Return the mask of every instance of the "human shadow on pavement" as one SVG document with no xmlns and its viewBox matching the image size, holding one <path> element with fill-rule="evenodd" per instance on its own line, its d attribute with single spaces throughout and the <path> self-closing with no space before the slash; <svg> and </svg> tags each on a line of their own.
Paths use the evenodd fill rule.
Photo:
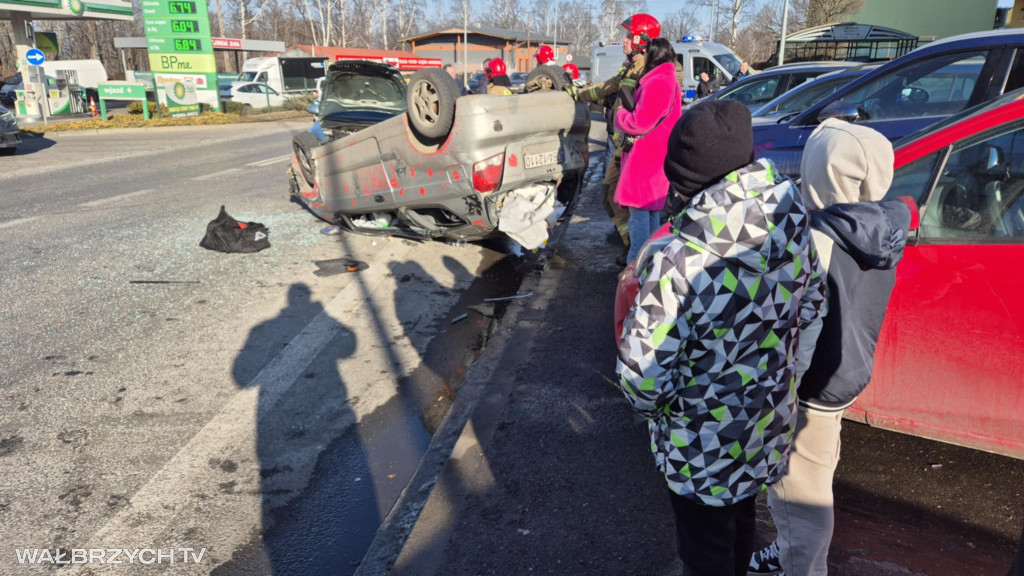
<svg viewBox="0 0 1024 576">
<path fill-rule="evenodd" d="M 352 330 L 325 314 L 323 305 L 310 299 L 310 288 L 301 282 L 289 286 L 287 306 L 274 318 L 252 328 L 247 343 L 234 362 L 232 373 L 239 389 L 259 386 L 256 451 L 259 462 L 259 492 L 261 496 L 261 534 L 213 574 L 268 574 L 286 576 L 351 573 L 363 550 L 353 550 L 348 529 L 355 516 L 378 514 L 374 492 L 359 481 L 368 475 L 367 458 L 355 429 L 356 416 L 352 408 L 359 399 L 350 397 L 338 363 L 355 354 L 357 343 Z M 294 379 L 290 387 L 276 375 L 275 361 L 289 362 L 294 353 L 276 357 L 286 346 L 303 344 L 297 337 L 303 329 L 330 339 L 309 365 L 281 366 L 285 379 Z M 332 455 L 343 455 L 344 461 L 327 465 L 323 461 L 327 444 Z M 308 341 L 315 345 L 316 335 Z"/>
</svg>

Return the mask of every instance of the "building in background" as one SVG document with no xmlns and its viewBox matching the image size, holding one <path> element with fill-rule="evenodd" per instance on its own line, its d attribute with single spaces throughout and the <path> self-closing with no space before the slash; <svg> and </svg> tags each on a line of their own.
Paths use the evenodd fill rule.
<svg viewBox="0 0 1024 576">
<path fill-rule="evenodd" d="M 865 24 L 880 25 L 902 31 L 918 37 L 923 42 L 971 32 L 990 30 L 995 27 L 997 8 L 997 0 L 865 0 L 861 9 L 843 18 L 844 21 Z M 1014 10 L 1014 19 L 1020 26 L 1022 11 L 1018 6 L 1024 6 L 1023 0 L 1016 0 Z"/>
<path fill-rule="evenodd" d="M 556 48 L 557 64 L 561 65 L 567 62 L 566 57 L 569 53 L 569 42 L 562 40 L 557 40 L 547 36 L 532 34 L 526 31 L 510 30 L 477 26 L 469 26 L 468 30 L 468 42 L 464 47 L 464 36 L 462 27 L 436 30 L 403 39 L 402 42 L 409 44 L 412 53 L 421 58 L 440 58 L 445 64 L 452 63 L 459 72 L 467 71 L 472 72 L 482 70 L 486 61 L 495 58 L 501 58 L 506 61 L 511 69 L 522 72 L 529 72 L 535 66 L 534 54 L 540 45 L 548 45 Z"/>
<path fill-rule="evenodd" d="M 1006 26 L 1012 28 L 1020 28 L 1024 27 L 1024 0 L 1015 0 L 1013 6 L 1009 11 L 1007 18 Z"/>
</svg>

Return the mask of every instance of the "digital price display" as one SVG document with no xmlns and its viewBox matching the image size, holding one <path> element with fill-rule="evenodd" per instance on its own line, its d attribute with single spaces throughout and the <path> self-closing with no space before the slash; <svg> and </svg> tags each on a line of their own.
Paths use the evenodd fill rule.
<svg viewBox="0 0 1024 576">
<path fill-rule="evenodd" d="M 200 52 L 202 48 L 200 40 L 194 39 L 184 39 L 176 38 L 174 41 L 174 47 L 176 51 L 183 52 Z"/>
<path fill-rule="evenodd" d="M 198 22 L 194 20 L 170 20 L 171 28 L 174 33 L 198 33 L 199 31 Z"/>
<path fill-rule="evenodd" d="M 170 14 L 193 15 L 197 14 L 196 3 L 192 1 L 176 0 L 168 2 L 168 6 Z"/>
</svg>

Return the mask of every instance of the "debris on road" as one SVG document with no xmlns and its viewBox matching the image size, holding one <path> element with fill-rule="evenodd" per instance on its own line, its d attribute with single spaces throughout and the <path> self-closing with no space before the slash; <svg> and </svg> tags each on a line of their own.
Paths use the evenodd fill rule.
<svg viewBox="0 0 1024 576">
<path fill-rule="evenodd" d="M 451 320 L 451 324 L 455 324 L 464 320 L 468 318 L 468 314 L 463 314 Z"/>
<path fill-rule="evenodd" d="M 209 222 L 206 233 L 199 245 L 209 250 L 230 253 L 248 253 L 257 252 L 270 247 L 269 236 L 269 229 L 261 223 L 255 222 L 241 222 L 228 215 L 222 204 L 218 217 Z"/>
<path fill-rule="evenodd" d="M 533 292 L 521 295 L 517 295 L 505 297 L 490 298 L 486 298 L 482 301 L 487 302 L 496 302 L 516 300 L 528 298 L 533 296 Z"/>
<path fill-rule="evenodd" d="M 315 276 L 324 277 L 345 273 L 363 271 L 369 267 L 366 262 L 344 258 L 318 261 L 313 262 L 319 268 L 313 272 Z"/>
<path fill-rule="evenodd" d="M 321 228 L 320 232 L 324 235 L 329 235 L 329 236 L 341 234 L 342 231 L 340 226 L 332 226 Z"/>
<path fill-rule="evenodd" d="M 492 318 L 496 316 L 496 312 L 494 303 L 483 303 L 483 304 L 467 306 L 467 309 L 475 312 L 485 317 Z"/>
</svg>

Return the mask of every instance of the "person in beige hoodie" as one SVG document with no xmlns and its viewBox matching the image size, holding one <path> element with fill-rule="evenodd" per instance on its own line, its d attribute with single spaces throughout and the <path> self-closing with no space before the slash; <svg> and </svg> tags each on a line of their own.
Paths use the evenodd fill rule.
<svg viewBox="0 0 1024 576">
<path fill-rule="evenodd" d="M 808 139 L 801 164 L 801 193 L 810 211 L 813 242 L 826 276 L 828 313 L 801 333 L 797 357 L 798 409 L 796 430 L 787 473 L 768 490 L 768 505 L 779 533 L 775 542 L 752 556 L 749 571 L 756 573 L 783 573 L 789 576 L 827 575 L 827 554 L 833 530 L 833 475 L 839 459 L 842 415 L 870 381 L 875 347 L 895 280 L 896 265 L 902 257 L 910 221 L 910 207 L 900 199 L 883 200 L 892 181 L 894 156 L 890 142 L 876 130 L 830 118 L 820 124 Z"/>
</svg>

